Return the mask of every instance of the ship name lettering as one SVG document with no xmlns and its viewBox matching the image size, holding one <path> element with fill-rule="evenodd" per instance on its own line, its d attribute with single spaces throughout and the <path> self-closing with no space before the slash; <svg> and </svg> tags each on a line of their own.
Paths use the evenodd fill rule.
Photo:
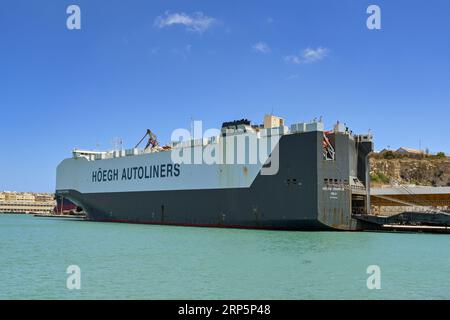
<svg viewBox="0 0 450 320">
<path fill-rule="evenodd" d="M 124 168 L 123 168 L 120 180 L 124 181 L 131 180 L 141 180 L 145 179 L 158 178 L 177 177 L 181 174 L 180 168 L 180 164 L 176 163 L 177 164 L 165 164 Z M 105 169 L 99 168 L 92 172 L 92 182 L 104 182 L 119 181 L 119 169 Z"/>
<path fill-rule="evenodd" d="M 113 170 L 112 169 L 106 170 L 102 170 L 100 167 L 97 171 L 93 171 L 92 174 L 92 182 L 101 182 L 114 181 L 118 180 L 118 176 L 119 172 L 117 168 Z"/>
</svg>

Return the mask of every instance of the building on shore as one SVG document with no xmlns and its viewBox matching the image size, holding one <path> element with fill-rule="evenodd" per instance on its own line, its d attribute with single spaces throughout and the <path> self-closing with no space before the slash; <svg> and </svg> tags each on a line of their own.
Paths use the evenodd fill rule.
<svg viewBox="0 0 450 320">
<path fill-rule="evenodd" d="M 0 213 L 31 213 L 48 214 L 53 213 L 56 203 L 55 199 L 54 194 L 48 193 L 15 192 L 14 192 L 5 191 L 0 193 Z"/>
<path fill-rule="evenodd" d="M 422 158 L 427 154 L 423 151 L 421 150 L 411 149 L 413 148 L 400 147 L 394 152 L 398 155 L 402 155 L 415 158 Z"/>
<path fill-rule="evenodd" d="M 389 153 L 395 156 L 400 157 L 404 157 L 421 159 L 430 154 L 422 150 L 419 150 L 405 147 L 401 147 L 395 150 L 394 150 L 387 148 L 383 149 L 377 153 L 382 156 L 383 156 L 387 153 Z"/>
</svg>

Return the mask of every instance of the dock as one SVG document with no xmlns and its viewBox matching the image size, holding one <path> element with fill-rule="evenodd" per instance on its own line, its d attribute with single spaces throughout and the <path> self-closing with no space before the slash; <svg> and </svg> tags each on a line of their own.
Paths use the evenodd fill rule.
<svg viewBox="0 0 450 320">
<path fill-rule="evenodd" d="M 450 186 L 446 187 L 414 186 L 397 185 L 399 186 L 394 186 L 379 188 L 371 188 L 370 193 L 370 199 L 373 212 L 383 215 L 383 214 L 390 215 L 395 213 L 399 213 L 403 211 L 411 211 L 425 210 L 432 211 L 438 209 L 442 211 L 450 210 Z"/>
<path fill-rule="evenodd" d="M 450 213 L 446 212 L 419 212 L 409 211 L 389 216 L 385 216 L 369 214 L 362 214 L 352 215 L 353 218 L 366 223 L 367 230 L 396 231 L 411 232 L 438 233 L 450 233 Z"/>
<path fill-rule="evenodd" d="M 407 232 L 411 232 L 436 233 L 443 233 L 450 234 L 450 226 L 438 226 L 416 225 L 404 225 L 388 224 L 384 224 L 386 225 L 382 225 L 382 230 L 392 231 Z"/>
<path fill-rule="evenodd" d="M 58 219 L 75 220 L 87 220 L 86 216 L 84 215 L 63 215 L 45 214 L 35 214 L 32 216 L 42 218 L 54 218 Z"/>
</svg>

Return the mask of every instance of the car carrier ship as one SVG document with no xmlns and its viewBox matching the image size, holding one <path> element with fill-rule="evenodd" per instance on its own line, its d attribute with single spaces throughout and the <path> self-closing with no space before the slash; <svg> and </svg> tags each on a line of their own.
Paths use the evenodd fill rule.
<svg viewBox="0 0 450 320">
<path fill-rule="evenodd" d="M 98 221 L 190 226 L 293 230 L 359 230 L 364 228 L 362 221 L 353 218 L 352 214 L 367 214 L 370 208 L 368 155 L 373 149 L 372 135 L 354 135 L 343 123 L 337 123 L 331 130 L 325 131 L 322 120 L 285 126 L 283 119 L 267 114 L 262 125 L 254 125 L 246 119 L 223 123 L 220 134 L 206 138 L 175 141 L 165 146 L 159 146 L 152 131 L 147 132 L 149 139 L 146 147 L 102 152 L 74 150 L 72 157 L 64 160 L 57 166 L 56 195 L 61 198 L 66 198 L 78 206 L 78 210 L 85 212 L 89 220 Z M 194 155 L 208 155 L 216 161 L 209 159 L 194 162 L 184 161 Z M 251 155 L 258 153 L 257 161 Z"/>
</svg>

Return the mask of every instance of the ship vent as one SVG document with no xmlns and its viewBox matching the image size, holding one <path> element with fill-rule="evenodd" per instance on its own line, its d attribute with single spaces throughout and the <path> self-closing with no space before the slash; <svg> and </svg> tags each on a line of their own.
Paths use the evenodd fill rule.
<svg viewBox="0 0 450 320">
<path fill-rule="evenodd" d="M 236 120 L 228 122 L 224 122 L 222 125 L 222 128 L 227 128 L 236 129 L 241 125 L 250 125 L 250 121 L 247 119 L 243 119 L 239 120 Z"/>
</svg>

